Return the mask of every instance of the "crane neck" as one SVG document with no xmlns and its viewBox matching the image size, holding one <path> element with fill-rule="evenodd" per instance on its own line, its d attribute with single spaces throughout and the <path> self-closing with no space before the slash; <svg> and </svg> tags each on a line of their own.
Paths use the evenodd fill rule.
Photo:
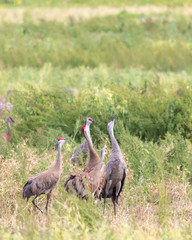
<svg viewBox="0 0 192 240">
<path fill-rule="evenodd" d="M 101 151 L 100 158 L 100 162 L 102 162 L 103 161 L 105 156 L 104 151 Z"/>
<path fill-rule="evenodd" d="M 88 130 L 87 132 L 87 127 L 85 127 L 84 134 L 85 137 L 88 143 L 89 150 L 90 156 L 90 157 L 89 161 L 85 167 L 84 171 L 88 171 L 94 167 L 92 166 L 95 166 L 100 160 L 99 156 L 98 155 L 93 146 L 93 144 L 91 140 L 90 132 Z"/>
<path fill-rule="evenodd" d="M 114 125 L 113 125 L 109 128 L 108 129 L 108 130 L 110 137 L 112 145 L 112 153 L 115 152 L 121 152 L 119 145 L 114 135 L 114 129 L 113 131 Z"/>
<path fill-rule="evenodd" d="M 6 121 L 8 132 L 9 133 L 11 133 L 11 126 L 9 121 L 8 120 Z"/>
<path fill-rule="evenodd" d="M 90 132 L 90 124 L 86 124 L 84 134 L 87 133 L 85 137 L 86 141 L 87 139 L 88 145 L 93 146 L 92 140 Z"/>
<path fill-rule="evenodd" d="M 55 167 L 61 169 L 62 168 L 61 159 L 61 154 L 62 144 L 58 144 L 57 151 L 58 149 L 58 156 L 56 162 Z"/>
<path fill-rule="evenodd" d="M 84 132 L 85 139 L 86 139 L 90 150 L 95 148 L 92 147 L 94 146 L 93 145 L 90 133 L 90 125 L 86 125 Z"/>
</svg>

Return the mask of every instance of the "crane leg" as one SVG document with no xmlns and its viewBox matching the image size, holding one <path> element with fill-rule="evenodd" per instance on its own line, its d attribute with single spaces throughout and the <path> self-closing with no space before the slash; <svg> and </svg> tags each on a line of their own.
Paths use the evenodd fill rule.
<svg viewBox="0 0 192 240">
<path fill-rule="evenodd" d="M 116 209 L 118 196 L 121 186 L 121 181 L 120 181 L 116 184 L 115 195 L 112 199 L 114 206 L 114 214 L 116 217 Z"/>
<path fill-rule="evenodd" d="M 44 212 L 36 205 L 35 200 L 38 196 L 35 196 L 35 197 L 32 202 L 35 207 L 42 213 Z"/>
<path fill-rule="evenodd" d="M 116 203 L 117 205 L 116 200 L 117 202 L 117 197 L 115 195 L 114 204 L 114 214 L 116 217 Z"/>
<path fill-rule="evenodd" d="M 114 207 L 114 215 L 116 218 L 116 210 L 117 200 L 117 196 L 112 196 L 112 200 Z"/>
<path fill-rule="evenodd" d="M 48 206 L 49 200 L 51 196 L 51 192 L 47 194 L 47 201 L 45 209 L 46 209 L 46 216 L 48 211 Z"/>
<path fill-rule="evenodd" d="M 110 181 L 107 181 L 106 186 L 104 192 L 104 202 L 103 215 L 105 211 L 106 197 L 108 196 L 109 190 L 111 186 L 112 182 L 112 180 L 108 180 Z"/>
<path fill-rule="evenodd" d="M 103 215 L 105 213 L 105 209 L 106 199 L 104 196 L 104 204 L 103 211 Z"/>
</svg>

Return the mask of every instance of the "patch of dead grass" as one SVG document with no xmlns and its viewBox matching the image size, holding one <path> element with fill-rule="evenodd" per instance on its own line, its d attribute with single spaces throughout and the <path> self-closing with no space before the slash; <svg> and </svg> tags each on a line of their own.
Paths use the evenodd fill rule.
<svg viewBox="0 0 192 240">
<path fill-rule="evenodd" d="M 168 228 L 173 229 L 180 229 L 180 228 L 188 225 L 192 220 L 192 202 L 190 197 L 192 193 L 192 190 L 188 182 L 184 183 L 179 182 L 177 178 L 173 180 L 167 180 L 164 187 L 168 201 L 167 206 L 167 214 L 164 216 L 166 219 L 165 223 L 161 221 L 159 215 L 160 210 L 164 211 L 166 209 L 159 209 L 163 206 L 160 206 L 159 201 L 161 192 L 159 190 L 158 184 L 150 183 L 152 182 L 147 183 L 147 188 L 149 189 L 149 193 L 152 197 L 154 201 L 149 201 L 148 197 L 142 196 L 142 198 L 139 196 L 143 191 L 136 188 L 135 190 L 133 185 L 128 191 L 132 194 L 130 197 L 133 203 L 132 205 L 125 205 L 124 192 L 122 195 L 120 201 L 118 212 L 118 215 L 115 219 L 113 215 L 113 210 L 112 206 L 108 211 L 107 216 L 111 223 L 111 227 L 114 229 L 118 229 L 122 224 L 128 224 L 135 225 L 136 228 L 140 228 L 149 233 L 151 233 L 152 228 L 155 232 L 159 232 L 163 230 L 165 224 Z"/>
<path fill-rule="evenodd" d="M 5 225 L 20 231 L 22 227 L 18 225 L 17 217 L 20 213 L 22 203 L 22 210 L 34 214 L 35 221 L 40 222 L 46 220 L 44 216 L 34 208 L 30 201 L 27 205 L 27 203 L 22 200 L 22 189 L 23 179 L 15 178 L 14 174 L 19 172 L 22 167 L 22 162 L 19 158 L 26 159 L 27 179 L 33 175 L 29 172 L 39 172 L 39 163 L 47 159 L 47 169 L 54 164 L 56 157 L 56 151 L 45 152 L 40 154 L 34 149 L 30 149 L 25 145 L 23 145 L 21 157 L 17 156 L 17 153 L 13 152 L 12 157 L 5 159 L 1 159 L 1 163 L 0 200 L 0 222 Z M 148 189 L 148 193 L 146 194 L 142 187 L 142 185 L 136 186 L 132 183 L 128 184 L 132 179 L 132 171 L 128 169 L 131 177 L 127 180 L 120 199 L 117 217 L 115 218 L 113 214 L 113 208 L 112 203 L 106 212 L 104 217 L 110 224 L 111 229 L 117 232 L 124 226 L 132 226 L 136 229 L 140 229 L 145 234 L 152 236 L 158 236 L 159 232 L 163 232 L 164 226 L 159 219 L 159 212 L 161 207 L 159 203 L 162 192 L 157 184 L 150 182 L 146 183 L 146 188 Z M 192 220 L 192 202 L 190 197 L 192 194 L 192 190 L 188 182 L 184 181 L 180 182 L 179 178 L 175 177 L 174 179 L 168 179 L 164 184 L 163 190 L 167 193 L 162 196 L 167 196 L 168 201 L 167 209 L 168 215 L 164 216 L 167 217 L 166 226 L 171 229 L 179 229 L 188 225 Z M 62 198 L 62 195 L 57 186 L 54 191 L 53 202 L 60 202 Z M 37 199 L 38 204 L 43 210 L 46 203 L 46 197 L 43 196 Z M 63 173 L 61 179 L 60 184 L 63 184 L 66 173 Z M 63 156 L 64 164 L 67 164 L 67 158 L 64 152 Z M 50 206 L 50 212 L 54 212 L 52 203 Z M 98 211 L 102 211 L 101 203 Z M 66 205 L 65 201 L 60 203 L 65 205 Z M 107 199 L 108 203 L 112 200 Z M 130 201 L 127 201 L 127 195 L 128 197 Z M 63 207 L 67 208 L 68 206 Z"/>
<path fill-rule="evenodd" d="M 137 6 L 115 7 L 100 6 L 93 8 L 95 7 L 90 7 L 68 8 L 70 9 L 62 8 L 5 8 L 0 8 L 0 23 L 6 22 L 16 24 L 22 24 L 27 18 L 34 22 L 47 21 L 47 22 L 52 21 L 62 22 L 65 23 L 69 21 L 76 21 L 80 19 L 87 19 L 95 17 L 100 17 L 110 15 L 116 15 L 122 11 L 126 11 L 127 13 L 134 14 L 155 14 L 170 13 L 179 14 L 181 13 L 185 15 L 192 15 L 192 7 L 176 7 L 174 8 L 166 6 L 157 6 L 149 5 L 147 6 Z"/>
</svg>

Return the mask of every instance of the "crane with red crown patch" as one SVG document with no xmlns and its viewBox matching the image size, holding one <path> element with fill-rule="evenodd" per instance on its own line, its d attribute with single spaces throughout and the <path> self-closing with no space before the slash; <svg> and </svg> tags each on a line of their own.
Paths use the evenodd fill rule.
<svg viewBox="0 0 192 240">
<path fill-rule="evenodd" d="M 72 153 L 70 158 L 73 165 L 76 164 L 80 166 L 84 166 L 89 155 L 89 151 L 88 144 L 86 139 L 84 139 L 83 143 L 78 146 Z M 90 126 L 92 123 L 96 123 L 97 122 L 92 119 L 94 118 L 88 117 L 87 117 L 85 121 L 85 122 L 81 128 L 81 131 L 84 136 L 84 131 L 86 126 L 87 126 L 89 131 L 90 131 Z"/>
</svg>

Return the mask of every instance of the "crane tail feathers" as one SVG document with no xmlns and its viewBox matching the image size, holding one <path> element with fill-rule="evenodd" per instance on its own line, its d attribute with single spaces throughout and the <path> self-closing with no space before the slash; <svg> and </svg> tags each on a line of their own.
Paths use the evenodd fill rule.
<svg viewBox="0 0 192 240">
<path fill-rule="evenodd" d="M 123 178 L 122 178 L 120 190 L 117 196 L 117 205 L 118 203 L 118 199 L 123 188 L 126 176 L 126 170 L 124 170 Z"/>
<path fill-rule="evenodd" d="M 70 183 L 75 177 L 75 175 L 70 175 L 66 181 L 64 185 L 64 189 L 65 188 L 67 192 L 70 192 L 70 186 L 69 188 Z"/>
<path fill-rule="evenodd" d="M 85 186 L 83 182 L 83 181 L 82 177 L 81 177 L 74 175 L 70 175 L 68 179 L 66 181 L 64 185 L 64 187 L 66 190 L 68 192 L 72 194 L 74 194 L 74 193 L 79 197 L 84 198 L 82 199 L 87 199 L 88 197 L 86 193 Z"/>
</svg>

